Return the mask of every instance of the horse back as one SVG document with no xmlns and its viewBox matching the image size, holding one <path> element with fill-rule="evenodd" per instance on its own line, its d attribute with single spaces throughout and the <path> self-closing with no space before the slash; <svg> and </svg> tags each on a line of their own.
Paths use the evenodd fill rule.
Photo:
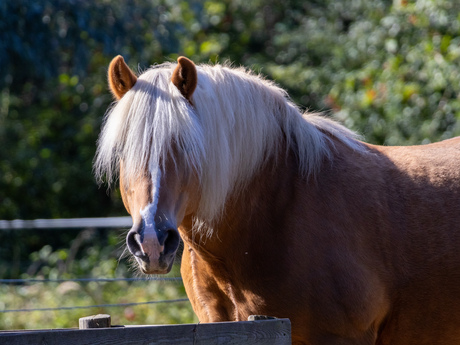
<svg viewBox="0 0 460 345">
<path fill-rule="evenodd" d="M 401 147 L 387 147 L 369 146 L 374 155 L 375 169 L 379 170 L 382 186 L 382 196 L 386 197 L 387 207 L 397 222 L 394 226 L 395 231 L 405 233 L 414 240 L 421 235 L 424 239 L 443 238 L 443 252 L 454 244 L 445 237 L 455 238 L 460 235 L 460 222 L 460 137 L 429 145 Z"/>
</svg>

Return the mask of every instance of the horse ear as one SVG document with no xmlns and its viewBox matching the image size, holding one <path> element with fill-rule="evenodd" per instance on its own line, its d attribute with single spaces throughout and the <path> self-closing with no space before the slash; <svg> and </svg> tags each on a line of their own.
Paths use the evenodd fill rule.
<svg viewBox="0 0 460 345">
<path fill-rule="evenodd" d="M 137 81 L 137 77 L 127 65 L 121 55 L 117 55 L 111 62 L 109 66 L 108 73 L 108 78 L 110 89 L 115 98 L 119 100 L 123 97 L 123 95 L 131 89 Z"/>
<path fill-rule="evenodd" d="M 191 97 L 196 88 L 197 84 L 197 72 L 195 64 L 189 59 L 185 57 L 179 57 L 177 65 L 173 72 L 172 78 L 171 79 L 172 83 L 176 86 L 184 97 L 191 102 Z"/>
</svg>

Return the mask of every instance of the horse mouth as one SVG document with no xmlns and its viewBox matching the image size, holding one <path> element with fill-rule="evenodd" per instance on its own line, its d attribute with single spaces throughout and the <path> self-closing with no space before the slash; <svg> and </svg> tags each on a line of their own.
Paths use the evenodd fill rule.
<svg viewBox="0 0 460 345">
<path fill-rule="evenodd" d="M 175 260 L 169 260 L 169 262 L 165 260 L 162 260 L 162 253 L 160 257 L 160 260 L 155 263 L 157 264 L 152 264 L 148 258 L 149 257 L 144 257 L 142 258 L 136 257 L 136 260 L 138 264 L 138 266 L 143 274 L 151 275 L 152 274 L 166 274 L 170 272 L 172 268 L 174 261 Z"/>
<path fill-rule="evenodd" d="M 170 269 L 166 268 L 168 269 L 161 270 L 157 269 L 146 268 L 142 266 L 140 266 L 141 271 L 142 273 L 147 275 L 160 274 L 166 274 L 170 272 Z"/>
</svg>

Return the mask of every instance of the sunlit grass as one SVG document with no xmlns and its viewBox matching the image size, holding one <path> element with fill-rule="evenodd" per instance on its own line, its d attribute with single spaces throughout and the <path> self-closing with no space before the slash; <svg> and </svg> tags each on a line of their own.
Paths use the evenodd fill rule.
<svg viewBox="0 0 460 345">
<path fill-rule="evenodd" d="M 181 280 L 174 281 L 151 280 L 100 282 L 93 281 L 87 282 L 64 281 L 60 282 L 30 282 L 14 284 L 0 284 L 0 330 L 23 329 L 77 328 L 79 318 L 102 313 L 111 315 L 113 325 L 175 324 L 193 323 L 198 321 L 189 301 L 110 307 L 101 307 L 65 310 L 8 312 L 1 312 L 7 310 L 55 308 L 162 301 L 167 301 L 187 298 L 184 287 Z M 128 257 L 122 255 L 124 246 L 120 244 L 118 231 L 108 233 L 105 244 L 95 240 L 94 234 L 90 236 L 76 248 L 75 243 L 79 236 L 66 248 L 53 249 L 50 245 L 46 245 L 36 252 L 30 253 L 30 261 L 21 275 L 14 278 L 29 279 L 62 279 L 67 280 L 79 278 L 127 278 L 140 276 Z M 180 266 L 177 262 L 168 275 L 159 277 L 180 277 Z"/>
<path fill-rule="evenodd" d="M 25 285 L 0 285 L 0 310 L 53 308 L 109 304 L 132 303 L 175 300 L 187 297 L 181 281 L 138 281 L 132 282 L 119 281 L 115 282 L 91 282 L 33 283 Z M 192 323 L 197 321 L 189 301 L 184 302 L 164 303 L 116 307 L 107 307 L 49 311 L 15 312 L 0 313 L 0 329 L 33 329 L 78 327 L 78 318 L 102 313 L 111 315 L 113 324 L 121 325 L 140 324 L 165 324 Z"/>
</svg>

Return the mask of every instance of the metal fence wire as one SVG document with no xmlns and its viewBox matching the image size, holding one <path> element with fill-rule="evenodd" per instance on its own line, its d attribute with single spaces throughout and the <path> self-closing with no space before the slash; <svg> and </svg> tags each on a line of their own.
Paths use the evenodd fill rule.
<svg viewBox="0 0 460 345">
<path fill-rule="evenodd" d="M 109 218 L 82 218 L 60 219 L 13 220 L 0 220 L 0 230 L 20 230 L 65 228 L 69 229 L 82 228 L 124 228 L 132 226 L 132 222 L 131 217 L 113 217 Z M 0 284 L 8 284 L 6 285 L 21 284 L 54 283 L 75 282 L 79 283 L 100 282 L 121 282 L 119 281 L 132 282 L 143 281 L 150 282 L 154 281 L 171 282 L 182 282 L 182 277 L 146 277 L 144 278 L 85 278 L 63 279 L 0 279 Z M 49 308 L 11 309 L 6 309 L 0 310 L 0 313 L 27 312 L 38 312 L 68 310 L 98 308 L 105 308 L 135 306 L 142 305 L 168 303 L 174 303 L 189 302 L 188 298 L 178 298 L 180 299 L 149 301 L 141 302 L 110 304 L 103 304 L 83 306 L 72 306 Z"/>
<path fill-rule="evenodd" d="M 144 281 L 149 282 L 153 281 L 174 282 L 182 282 L 182 277 L 149 277 L 147 278 L 87 278 L 65 279 L 0 279 L 0 284 L 19 284 L 52 283 L 75 282 L 81 283 L 96 282 L 114 282 L 125 281 L 129 282 Z M 187 302 L 189 298 L 179 298 L 181 299 L 163 300 L 140 302 L 109 304 L 103 304 L 83 306 L 69 306 L 65 307 L 43 308 L 17 309 L 6 309 L 0 310 L 0 313 L 23 312 L 40 312 L 51 311 L 72 310 L 79 309 L 102 308 L 122 307 L 144 305 L 150 304 L 173 303 Z"/>
</svg>

